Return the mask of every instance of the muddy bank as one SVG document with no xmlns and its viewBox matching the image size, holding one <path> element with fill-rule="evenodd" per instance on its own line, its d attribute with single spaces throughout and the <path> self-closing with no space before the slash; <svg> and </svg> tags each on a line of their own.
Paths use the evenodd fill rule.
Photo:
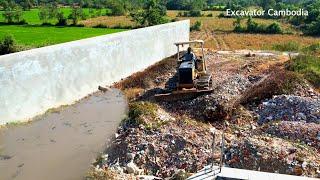
<svg viewBox="0 0 320 180">
<path fill-rule="evenodd" d="M 66 107 L 59 111 L 48 113 L 29 124 L 4 129 L 0 129 L 0 179 L 4 180 L 15 179 L 69 179 L 82 179 L 89 168 L 90 164 L 97 156 L 108 144 L 120 122 L 126 114 L 127 104 L 125 99 L 121 92 L 115 89 L 105 92 L 107 93 L 98 92 L 86 98 L 71 106 Z"/>
</svg>

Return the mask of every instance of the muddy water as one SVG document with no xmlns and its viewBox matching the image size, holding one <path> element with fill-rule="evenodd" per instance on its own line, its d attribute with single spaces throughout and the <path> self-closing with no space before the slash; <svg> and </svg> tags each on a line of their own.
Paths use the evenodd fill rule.
<svg viewBox="0 0 320 180">
<path fill-rule="evenodd" d="M 16 179 L 31 180 L 40 180 L 44 179 L 63 180 L 82 179 L 87 171 L 91 163 L 99 153 L 104 149 L 115 132 L 117 127 L 124 116 L 127 108 L 126 102 L 122 94 L 117 90 L 114 89 L 105 93 L 99 92 L 84 99 L 74 105 L 65 108 L 59 112 L 50 113 L 27 125 L 22 125 L 5 129 L 0 129 L 0 180 Z"/>
</svg>

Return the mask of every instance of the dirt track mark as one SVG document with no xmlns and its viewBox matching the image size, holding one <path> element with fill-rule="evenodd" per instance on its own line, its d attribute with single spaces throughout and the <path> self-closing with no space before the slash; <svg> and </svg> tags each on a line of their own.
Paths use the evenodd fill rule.
<svg viewBox="0 0 320 180">
<path fill-rule="evenodd" d="M 221 45 L 217 38 L 215 37 L 217 37 L 214 32 L 215 31 L 212 31 L 211 36 L 213 41 L 215 42 L 217 50 L 222 50 Z"/>
</svg>

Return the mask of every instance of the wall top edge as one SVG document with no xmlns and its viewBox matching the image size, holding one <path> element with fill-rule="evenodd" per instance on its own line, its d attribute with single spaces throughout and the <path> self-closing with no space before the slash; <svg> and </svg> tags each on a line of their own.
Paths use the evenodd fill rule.
<svg viewBox="0 0 320 180">
<path fill-rule="evenodd" d="M 173 25 L 176 24 L 176 25 L 181 24 L 188 24 L 186 25 L 190 26 L 190 20 L 188 19 L 186 20 L 184 20 L 157 25 L 144 28 L 135 29 L 126 31 L 108 34 L 98 36 L 87 38 L 82 39 L 68 42 L 51 45 L 32 49 L 4 55 L 0 55 L 0 62 L 5 59 L 14 56 L 21 55 L 25 55 L 28 53 L 35 53 L 47 50 L 69 46 L 75 46 L 85 42 L 96 41 L 94 40 L 100 39 L 106 37 L 111 38 L 115 38 L 120 36 L 124 36 L 132 33 L 135 32 L 143 30 L 149 30 L 156 29 L 168 26 L 168 27 Z"/>
</svg>

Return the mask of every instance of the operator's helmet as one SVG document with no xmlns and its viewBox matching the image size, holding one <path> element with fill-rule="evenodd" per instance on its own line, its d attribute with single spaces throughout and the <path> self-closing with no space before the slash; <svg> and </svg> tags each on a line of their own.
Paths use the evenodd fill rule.
<svg viewBox="0 0 320 180">
<path fill-rule="evenodd" d="M 192 48 L 190 47 L 188 47 L 187 52 L 190 53 L 192 52 Z"/>
</svg>

